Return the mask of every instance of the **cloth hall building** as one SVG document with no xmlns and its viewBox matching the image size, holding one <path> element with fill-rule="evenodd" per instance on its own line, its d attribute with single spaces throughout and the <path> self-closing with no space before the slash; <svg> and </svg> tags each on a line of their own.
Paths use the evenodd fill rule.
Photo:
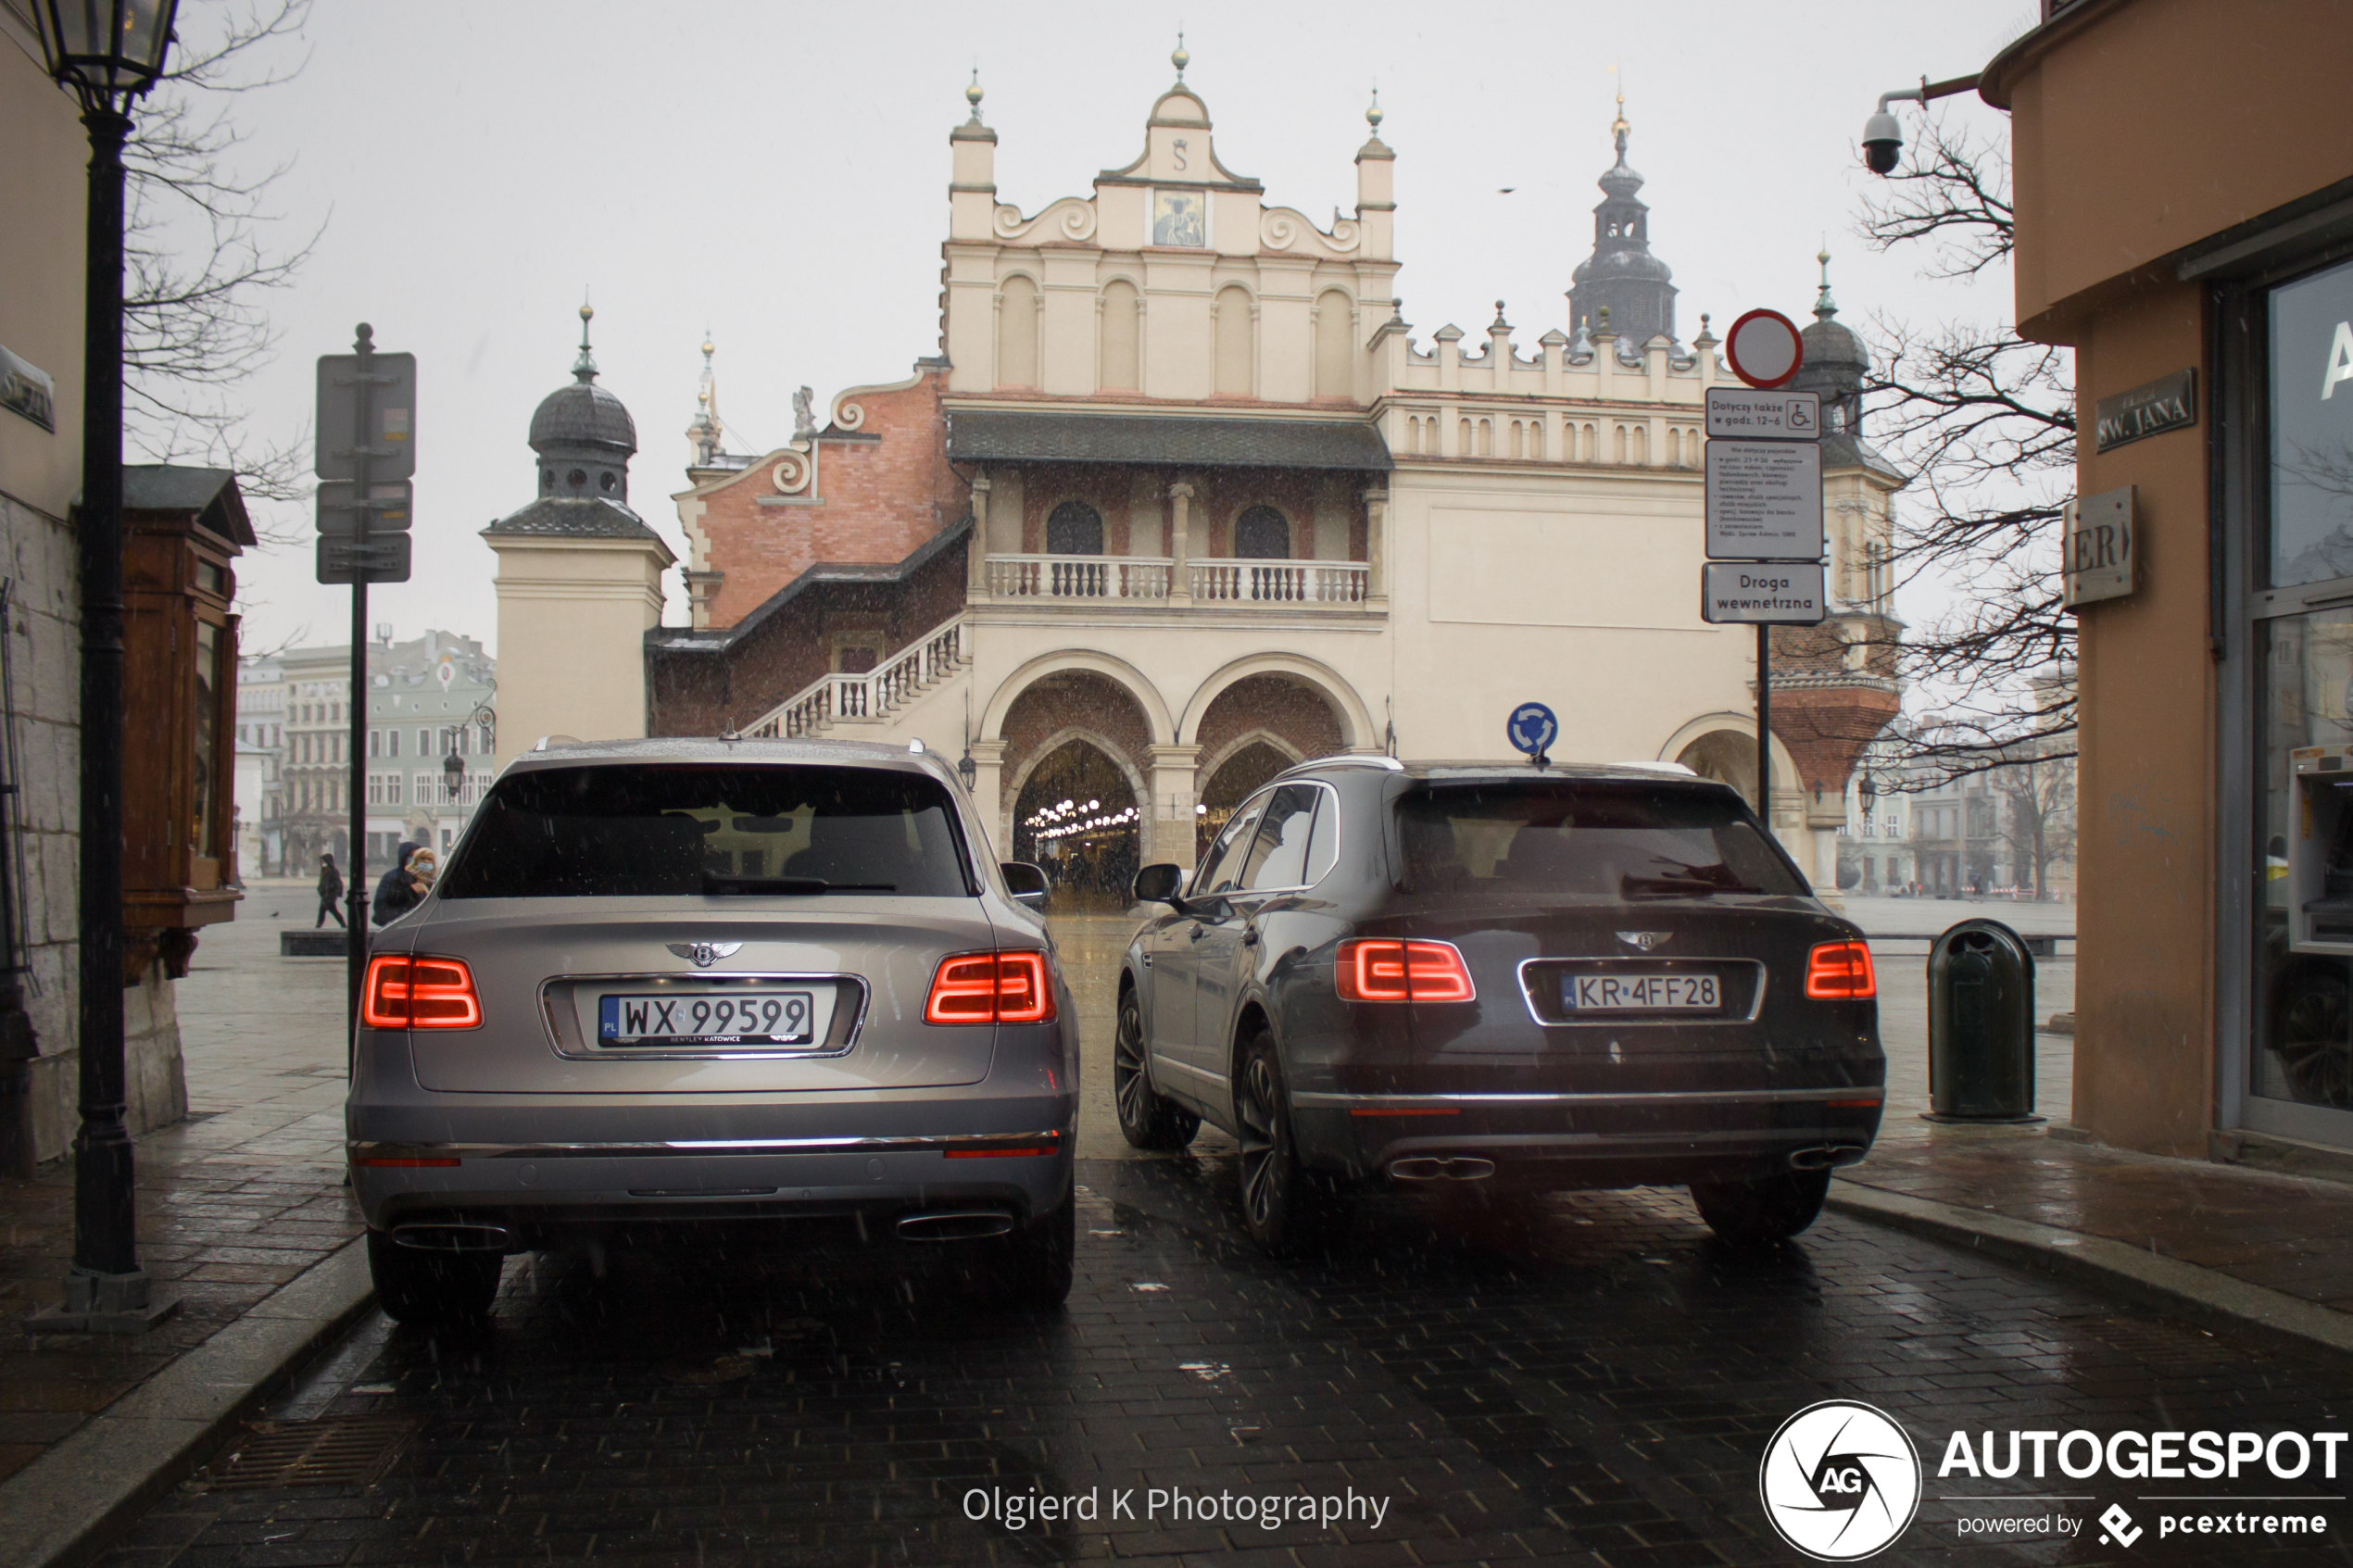
<svg viewBox="0 0 2353 1568">
<path fill-rule="evenodd" d="M 689 624 L 660 626 L 659 580 L 671 554 L 624 505 L 634 424 L 600 387 L 600 499 L 541 445 L 548 408 L 584 389 L 560 388 L 535 422 L 542 498 L 484 533 L 501 558 L 502 751 L 542 734 L 822 735 L 926 745 L 963 759 L 1001 855 L 1041 861 L 1064 884 L 1117 889 L 1139 861 L 1192 860 L 1205 833 L 1263 780 L 1295 759 L 1339 751 L 1474 759 L 1505 755 L 1506 714 L 1533 698 L 1559 715 L 1561 760 L 1673 760 L 1754 790 L 1754 633 L 1700 622 L 1705 393 L 1728 379 L 1706 325 L 1684 346 L 1620 116 L 1589 258 L 1575 270 L 1567 321 L 1523 345 L 1501 307 L 1476 339 L 1450 324 L 1418 344 L 1394 294 L 1400 218 L 1378 106 L 1357 157 L 1356 211 L 1320 226 L 1227 165 L 1179 56 L 1179 80 L 1151 107 L 1141 151 L 1074 194 L 1026 215 L 996 197 L 997 135 L 978 112 L 953 130 L 939 354 L 899 382 L 843 390 L 782 449 L 730 455 L 707 370 L 679 510 Z M 1860 342 L 1834 319 L 1825 283 L 1806 372 L 1825 397 L 1833 619 L 1782 640 L 1776 668 L 1775 830 L 1828 890 L 1853 759 L 1896 708 L 1883 555 L 1897 476 L 1859 438 Z M 642 684 L 569 677 L 574 639 L 516 634 L 575 614 L 643 638 Z"/>
</svg>

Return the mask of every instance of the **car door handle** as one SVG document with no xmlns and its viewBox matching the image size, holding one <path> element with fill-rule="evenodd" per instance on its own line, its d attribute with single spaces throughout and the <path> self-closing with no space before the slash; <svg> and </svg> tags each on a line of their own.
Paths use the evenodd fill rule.
<svg viewBox="0 0 2353 1568">
<path fill-rule="evenodd" d="M 1204 937 L 1206 929 L 1203 925 L 1197 923 L 1191 927 L 1189 935 L 1191 941 L 1198 942 Z"/>
<path fill-rule="evenodd" d="M 1260 938 L 1259 931 L 1253 924 L 1245 927 L 1240 938 L 1242 945 L 1252 947 L 1258 945 Z"/>
</svg>

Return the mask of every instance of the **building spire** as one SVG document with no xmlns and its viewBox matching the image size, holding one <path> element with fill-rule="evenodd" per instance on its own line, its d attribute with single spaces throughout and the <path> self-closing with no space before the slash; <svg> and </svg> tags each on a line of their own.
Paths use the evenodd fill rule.
<svg viewBox="0 0 2353 1568">
<path fill-rule="evenodd" d="M 1365 118 L 1375 139 L 1378 136 L 1380 125 L 1385 117 L 1378 101 L 1378 89 L 1376 83 L 1372 89 L 1370 105 L 1365 112 Z"/>
<path fill-rule="evenodd" d="M 1625 163 L 1630 127 L 1624 114 L 1623 79 L 1618 64 L 1614 62 L 1610 69 L 1612 74 L 1618 79 L 1616 93 L 1616 114 L 1611 126 L 1619 164 Z"/>
<path fill-rule="evenodd" d="M 583 384 L 593 383 L 598 373 L 598 368 L 591 352 L 589 328 L 594 313 L 592 306 L 585 300 L 578 312 L 583 325 L 583 333 L 579 355 L 573 369 L 576 381 Z"/>
<path fill-rule="evenodd" d="M 715 375 L 712 361 L 715 347 L 707 330 L 701 349 L 705 363 L 698 380 L 696 414 L 687 433 L 698 464 L 708 466 L 722 448 L 723 428 L 716 412 Z"/>
<path fill-rule="evenodd" d="M 970 124 L 980 125 L 980 108 L 985 94 L 978 81 L 977 63 L 973 68 L 971 82 L 964 91 L 964 95 L 970 107 L 971 116 Z"/>
<path fill-rule="evenodd" d="M 1821 269 L 1821 280 L 1814 312 L 1818 320 L 1828 320 L 1836 315 L 1837 307 L 1832 297 L 1828 274 L 1829 253 L 1825 245 L 1817 257 Z"/>
<path fill-rule="evenodd" d="M 1177 83 L 1181 86 L 1183 80 L 1183 74 L 1189 62 L 1190 57 L 1184 45 L 1184 35 L 1181 28 L 1178 32 L 1176 45 L 1170 57 L 1176 69 Z"/>
</svg>

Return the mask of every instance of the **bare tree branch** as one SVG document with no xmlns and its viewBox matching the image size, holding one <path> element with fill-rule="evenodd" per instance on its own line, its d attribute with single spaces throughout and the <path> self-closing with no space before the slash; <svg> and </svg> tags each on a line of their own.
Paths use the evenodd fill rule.
<svg viewBox="0 0 2353 1568">
<path fill-rule="evenodd" d="M 2006 322 L 1948 321 L 1926 330 L 1882 316 L 1870 324 L 1875 370 L 1865 381 L 1875 441 L 1916 481 L 1898 512 L 1890 558 L 1897 588 L 1959 585 L 1964 596 L 1931 623 L 1912 628 L 1893 648 L 1900 673 L 1936 697 L 1941 722 L 1902 731 L 1903 788 L 1926 789 L 1957 777 L 2013 765 L 2020 737 L 2034 735 L 2039 755 L 2057 759 L 2075 731 L 2075 624 L 2063 607 L 2059 532 L 2063 506 L 2075 491 L 2074 365 L 2069 350 L 2020 339 Z M 1923 275 L 1961 281 L 2005 268 L 2015 245 L 2008 165 L 1998 145 L 1942 114 L 1931 117 L 1911 163 L 1867 203 L 1858 229 L 1876 249 L 1921 245 L 1933 247 Z"/>
<path fill-rule="evenodd" d="M 297 245 L 281 249 L 270 237 L 282 218 L 266 205 L 268 194 L 291 165 L 247 172 L 236 157 L 245 140 L 221 100 L 283 82 L 299 71 L 303 61 L 272 69 L 259 63 L 264 48 L 297 34 L 308 19 L 310 0 L 258 0 L 214 12 L 219 32 L 184 49 L 142 108 L 125 157 L 127 177 L 125 325 L 126 434 L 132 448 L 148 460 L 229 468 L 252 499 L 298 504 L 310 495 L 307 430 L 282 439 L 257 438 L 247 431 L 245 411 L 229 393 L 271 359 L 278 339 L 268 310 L 273 295 L 288 287 L 314 252 L 324 225 Z M 264 521 L 256 531 L 271 543 L 289 543 L 300 531 Z"/>
</svg>

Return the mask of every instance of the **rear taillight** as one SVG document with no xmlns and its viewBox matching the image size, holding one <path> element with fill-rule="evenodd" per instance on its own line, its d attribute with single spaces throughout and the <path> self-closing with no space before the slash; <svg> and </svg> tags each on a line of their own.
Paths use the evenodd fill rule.
<svg viewBox="0 0 2353 1568">
<path fill-rule="evenodd" d="M 480 1026 L 484 1019 L 469 967 L 458 959 L 403 956 L 376 956 L 370 960 L 363 984 L 362 1020 L 367 1026 L 379 1029 L 472 1029 Z"/>
<path fill-rule="evenodd" d="M 1459 951 L 1449 943 L 1423 940 L 1349 939 L 1339 944 L 1335 970 L 1336 989 L 1342 999 L 1368 1002 L 1467 1002 L 1475 999 L 1475 986 Z"/>
<path fill-rule="evenodd" d="M 943 960 L 937 970 L 925 1010 L 925 1022 L 935 1024 L 1036 1023 L 1052 1021 L 1057 1016 L 1051 975 L 1042 952 L 1026 950 L 954 955 Z"/>
<path fill-rule="evenodd" d="M 1863 941 L 1843 941 L 1816 946 L 1810 952 L 1806 985 L 1806 995 L 1812 999 L 1869 999 L 1876 996 L 1875 974 L 1869 947 Z"/>
</svg>

